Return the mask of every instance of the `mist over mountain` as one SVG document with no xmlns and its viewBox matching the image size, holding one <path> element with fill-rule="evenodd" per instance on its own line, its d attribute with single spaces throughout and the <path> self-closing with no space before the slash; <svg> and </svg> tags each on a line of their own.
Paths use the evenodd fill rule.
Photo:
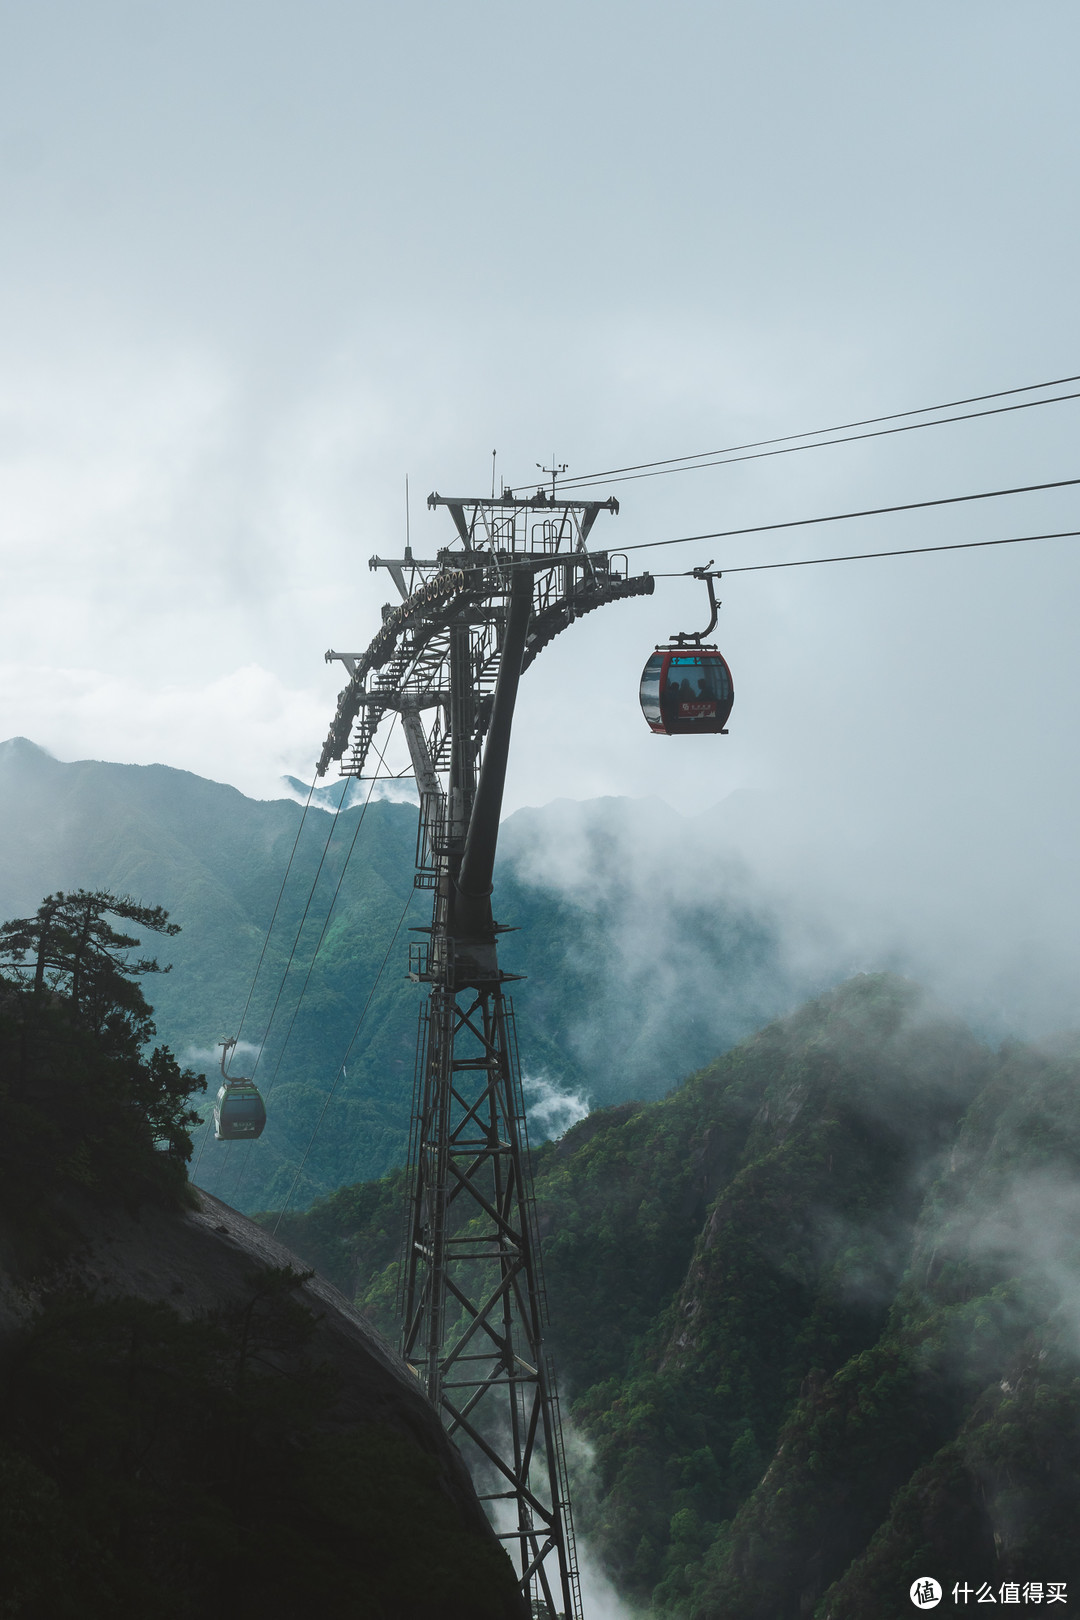
<svg viewBox="0 0 1080 1620">
<path fill-rule="evenodd" d="M 862 975 L 811 1002 L 708 1065 L 664 1100 L 601 1109 L 535 1155 L 536 1188 L 554 1353 L 573 1422 L 577 1525 L 634 1612 L 678 1620 L 886 1620 L 910 1611 L 908 1588 L 920 1576 L 991 1593 L 981 1601 L 1045 1602 L 1051 1581 L 1066 1595 L 1059 1613 L 1074 1613 L 1080 1590 L 1080 1243 L 1080 1058 L 1076 1048 L 988 1047 L 911 983 L 888 975 Z M 369 1317 L 393 1333 L 401 1174 L 339 1193 L 282 1224 L 290 1244 L 336 1280 Z"/>
<path fill-rule="evenodd" d="M 857 972 L 874 932 L 781 887 L 751 855 L 768 819 L 747 795 L 703 816 L 682 817 L 660 800 L 558 801 L 505 822 L 495 898 L 506 968 L 529 975 L 516 989 L 554 1350 L 569 1412 L 577 1510 L 587 1549 L 631 1605 L 673 1620 L 885 1620 L 917 1575 L 1006 1587 L 1080 1581 L 1075 1539 L 1080 1447 L 1080 1042 L 1065 1034 L 1038 1044 L 998 1043 L 896 975 Z M 53 889 L 101 886 L 165 905 L 184 930 L 169 947 L 175 970 L 148 983 L 160 1036 L 212 1070 L 214 1040 L 243 1026 L 238 1071 L 256 1071 L 271 1106 L 265 1137 L 235 1150 L 202 1137 L 195 1178 L 235 1206 L 276 1210 L 292 1196 L 280 1233 L 391 1336 L 415 1030 L 423 989 L 406 978 L 408 924 L 425 920 L 427 897 L 412 888 L 416 808 L 380 799 L 304 811 L 297 798 L 263 802 L 172 768 L 60 762 L 21 739 L 0 746 L 0 801 L 9 835 L 0 862 L 0 901 L 6 916 L 29 912 Z"/>
<path fill-rule="evenodd" d="M 27 915 L 48 892 L 82 886 L 132 894 L 165 906 L 183 931 L 161 956 L 174 966 L 149 987 L 160 1037 L 214 1081 L 221 1038 L 241 1035 L 231 1072 L 253 1072 L 269 1100 L 269 1124 L 258 1144 L 197 1143 L 196 1179 L 236 1207 L 252 1209 L 307 1202 L 340 1186 L 376 1177 L 405 1159 L 411 1098 L 416 1021 L 424 992 L 406 978 L 409 927 L 427 920 L 428 896 L 412 888 L 417 810 L 408 802 L 363 799 L 349 782 L 340 813 L 343 783 L 320 787 L 305 819 L 300 783 L 287 784 L 294 797 L 264 802 L 172 767 L 58 761 L 23 738 L 0 744 L 0 810 L 8 836 L 0 855 L 0 917 Z M 515 927 L 500 947 L 505 968 L 526 977 L 513 989 L 527 1093 L 538 1138 L 563 1128 L 593 1106 L 662 1095 L 684 1075 L 852 966 L 843 956 L 811 946 L 704 818 L 682 818 L 662 802 L 609 799 L 519 812 L 504 824 L 494 900 L 497 917 Z"/>
</svg>

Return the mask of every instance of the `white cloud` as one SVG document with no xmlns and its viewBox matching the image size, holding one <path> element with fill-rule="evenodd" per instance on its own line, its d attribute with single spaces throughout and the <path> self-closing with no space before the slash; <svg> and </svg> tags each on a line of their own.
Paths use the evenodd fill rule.
<svg viewBox="0 0 1080 1620">
<path fill-rule="evenodd" d="M 114 756 L 118 739 L 127 763 L 164 763 L 236 785 L 253 797 L 284 797 L 279 777 L 286 770 L 311 778 L 316 751 L 309 740 L 324 722 L 324 708 L 316 694 L 290 691 L 275 674 L 254 664 L 235 669 L 206 682 L 163 683 L 96 669 L 53 667 L 38 669 L 7 663 L 0 665 L 0 706 L 10 735 L 26 735 L 62 759 Z M 119 740 L 116 726 L 117 715 L 124 718 Z"/>
<path fill-rule="evenodd" d="M 205 1069 L 209 1083 L 216 1080 L 220 1073 L 222 1051 L 220 1042 L 216 1047 L 205 1047 L 190 1045 L 184 1049 L 180 1059 L 184 1065 L 197 1068 L 200 1072 Z M 257 1061 L 261 1048 L 243 1040 L 235 1044 L 229 1060 L 229 1068 L 234 1077 L 246 1068 L 252 1068 Z"/>
<path fill-rule="evenodd" d="M 1023 1289 L 1034 1298 L 1036 1312 L 1045 1309 L 1048 1292 L 1051 1310 L 1059 1316 L 1068 1331 L 1074 1353 L 1080 1354 L 1080 1243 L 1077 1238 L 1080 1215 L 1080 1181 L 1064 1167 L 1058 1167 L 1016 1175 L 999 1189 L 977 1189 L 970 1205 L 961 1209 L 955 1229 L 946 1231 L 940 1250 L 988 1259 L 1013 1270 Z"/>
<path fill-rule="evenodd" d="M 1079 23 L 1062 9 L 1034 33 L 1001 5 L 971 20 L 921 1 L 901 13 L 841 4 L 824 19 L 800 6 L 659 9 L 565 8 L 542 39 L 525 13 L 454 20 L 428 0 L 378 13 L 190 5 L 152 19 L 59 3 L 28 13 L 0 66 L 8 133 L 0 142 L 0 190 L 11 225 L 0 277 L 1 736 L 23 733 L 62 756 L 169 762 L 268 796 L 317 758 L 344 674 L 321 655 L 366 646 L 392 588 L 366 562 L 403 541 L 405 473 L 412 477 L 414 543 L 432 551 L 450 532 L 422 503 L 428 490 L 484 487 L 492 446 L 511 480 L 553 453 L 580 473 L 887 412 L 1069 371 L 1080 331 L 1073 281 L 1077 219 L 1057 202 L 1076 188 L 1072 81 Z M 654 641 L 701 618 L 700 588 L 664 579 L 653 598 L 606 608 L 558 639 L 523 680 L 506 809 L 563 796 L 658 795 L 681 813 L 704 814 L 742 788 L 766 794 L 772 809 L 738 834 L 750 862 L 816 914 L 821 893 L 859 961 L 916 933 L 956 977 L 992 973 L 1049 1007 L 1075 999 L 1080 882 L 1074 840 L 1080 660 L 1072 619 L 1080 550 L 1067 541 L 1016 550 L 724 578 L 720 638 L 736 674 L 731 737 L 702 745 L 652 737 L 635 707 L 639 670 Z M 612 546 L 1068 476 L 1078 407 L 1063 407 L 619 487 L 624 510 L 602 528 Z M 636 566 L 673 570 L 1074 527 L 1075 496 L 1056 495 L 631 554 Z M 458 93 L 486 65 L 488 97 Z"/>
<path fill-rule="evenodd" d="M 526 1076 L 521 1080 L 530 1135 L 536 1142 L 559 1138 L 589 1113 L 588 1099 L 581 1093 L 564 1089 L 543 1076 Z"/>
</svg>

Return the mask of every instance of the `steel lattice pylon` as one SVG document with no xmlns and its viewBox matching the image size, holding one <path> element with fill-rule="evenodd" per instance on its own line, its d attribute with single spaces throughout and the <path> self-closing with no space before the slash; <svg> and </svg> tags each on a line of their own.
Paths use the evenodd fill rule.
<svg viewBox="0 0 1080 1620">
<path fill-rule="evenodd" d="M 337 758 L 345 775 L 362 775 L 379 722 L 388 712 L 400 715 L 420 796 L 416 886 L 433 892 L 428 939 L 410 948 L 410 975 L 430 988 L 419 1022 L 410 1162 L 411 1176 L 401 1283 L 402 1349 L 465 1455 L 497 1531 L 514 1557 L 522 1589 L 535 1614 L 582 1616 L 555 1375 L 543 1348 L 545 1306 L 513 1016 L 499 963 L 489 895 L 518 677 L 546 644 L 582 614 L 608 602 L 653 592 L 652 576 L 629 577 L 606 552 L 590 551 L 587 539 L 600 511 L 618 512 L 616 501 L 560 502 L 540 491 L 523 499 L 507 491 L 490 499 L 429 497 L 428 505 L 449 509 L 457 539 L 433 558 L 371 559 L 371 567 L 388 569 L 403 599 L 364 654 L 327 653 L 345 664 L 350 675 L 319 763 L 320 775 Z"/>
</svg>

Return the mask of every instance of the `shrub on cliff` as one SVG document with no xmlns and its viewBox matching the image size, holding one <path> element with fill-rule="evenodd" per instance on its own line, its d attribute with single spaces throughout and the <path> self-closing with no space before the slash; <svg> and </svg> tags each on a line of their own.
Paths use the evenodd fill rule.
<svg viewBox="0 0 1080 1620">
<path fill-rule="evenodd" d="M 191 1153 L 189 1130 L 199 1117 L 189 1107 L 190 1094 L 205 1087 L 205 1078 L 181 1067 L 167 1046 L 149 1047 L 156 1029 L 139 980 L 148 973 L 164 971 L 153 958 L 131 956 L 141 941 L 114 928 L 111 917 L 169 936 L 179 931 L 163 910 L 104 892 L 49 895 L 35 915 L 0 925 L 0 1176 L 0 1211 L 19 1217 L 25 1231 L 32 1212 L 44 1213 L 65 1190 L 75 1189 L 133 1205 L 146 1198 L 183 1199 L 187 1184 L 186 1165 Z"/>
</svg>

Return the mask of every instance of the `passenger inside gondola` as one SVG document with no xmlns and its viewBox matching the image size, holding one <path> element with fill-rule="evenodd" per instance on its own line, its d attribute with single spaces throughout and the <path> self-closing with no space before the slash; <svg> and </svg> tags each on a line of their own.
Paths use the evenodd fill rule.
<svg viewBox="0 0 1080 1620">
<path fill-rule="evenodd" d="M 662 711 L 665 724 L 670 725 L 678 713 L 681 700 L 681 683 L 673 668 L 664 687 L 662 706 Z"/>
</svg>

